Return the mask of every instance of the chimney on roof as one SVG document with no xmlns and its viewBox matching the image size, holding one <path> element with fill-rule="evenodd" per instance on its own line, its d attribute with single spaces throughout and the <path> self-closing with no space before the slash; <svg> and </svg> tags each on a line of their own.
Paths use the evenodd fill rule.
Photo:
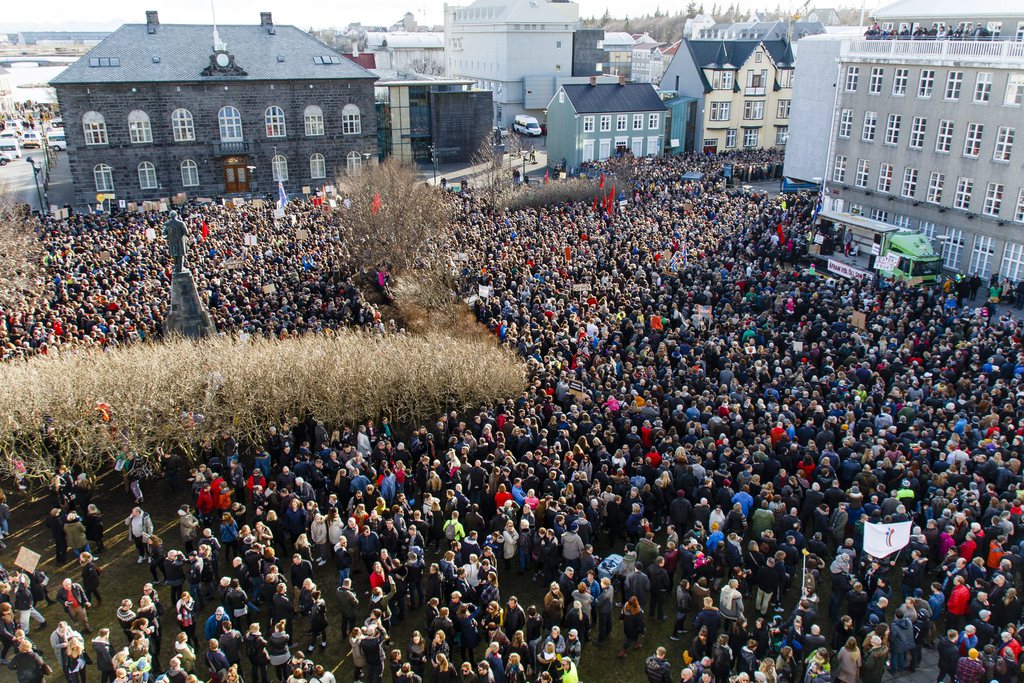
<svg viewBox="0 0 1024 683">
<path fill-rule="evenodd" d="M 352 56 L 354 57 L 358 57 L 359 55 L 358 39 L 352 41 Z"/>
<path fill-rule="evenodd" d="M 619 80 L 618 82 L 620 86 L 624 86 L 626 83 L 626 78 L 625 74 L 620 74 L 619 76 Z"/>
<path fill-rule="evenodd" d="M 266 28 L 268 33 L 272 34 L 276 33 L 273 22 L 271 12 L 260 12 L 260 26 Z"/>
<path fill-rule="evenodd" d="M 155 33 L 160 22 L 159 23 L 158 11 L 145 11 L 146 19 L 147 32 L 151 34 Z"/>
<path fill-rule="evenodd" d="M 590 85 L 592 86 L 596 86 L 597 84 L 597 76 L 592 74 L 589 78 Z"/>
</svg>

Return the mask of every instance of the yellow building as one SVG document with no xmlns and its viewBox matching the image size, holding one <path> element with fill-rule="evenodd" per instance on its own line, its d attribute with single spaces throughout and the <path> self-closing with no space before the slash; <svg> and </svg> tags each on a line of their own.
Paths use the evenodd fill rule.
<svg viewBox="0 0 1024 683">
<path fill-rule="evenodd" d="M 785 146 L 788 139 L 794 68 L 794 56 L 789 42 L 785 39 L 767 40 L 685 40 L 662 79 L 660 87 L 702 100 L 702 109 L 698 114 L 698 124 L 701 128 L 696 137 L 705 154 L 741 149 L 768 149 Z"/>
</svg>

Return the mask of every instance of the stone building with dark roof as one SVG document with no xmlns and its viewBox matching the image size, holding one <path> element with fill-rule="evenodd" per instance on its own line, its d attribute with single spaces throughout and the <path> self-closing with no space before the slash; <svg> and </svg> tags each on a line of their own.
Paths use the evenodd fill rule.
<svg viewBox="0 0 1024 683">
<path fill-rule="evenodd" d="M 261 13 L 259 25 L 161 25 L 156 12 L 146 12 L 146 24 L 124 24 L 53 80 L 65 126 L 76 204 L 95 203 L 97 193 L 132 202 L 168 198 L 179 193 L 205 197 L 274 193 L 280 181 L 290 194 L 332 183 L 337 173 L 354 173 L 377 156 L 374 75 L 294 26 L 274 26 L 270 12 Z"/>
</svg>

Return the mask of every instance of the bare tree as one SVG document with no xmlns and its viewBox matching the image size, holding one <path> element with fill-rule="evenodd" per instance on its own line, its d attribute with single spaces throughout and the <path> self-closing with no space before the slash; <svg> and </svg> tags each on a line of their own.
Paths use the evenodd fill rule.
<svg viewBox="0 0 1024 683">
<path fill-rule="evenodd" d="M 349 205 L 339 207 L 343 238 L 347 240 L 355 262 L 360 268 L 398 273 L 415 269 L 433 268 L 448 245 L 453 208 L 440 192 L 420 181 L 413 169 L 392 158 L 379 164 L 366 167 L 358 174 L 345 176 L 342 172 L 341 190 Z"/>
<path fill-rule="evenodd" d="M 474 175 L 469 179 L 473 189 L 493 208 L 501 208 L 505 206 L 513 193 L 512 180 L 512 169 L 505 164 L 504 155 L 497 150 L 492 136 L 488 135 L 481 138 L 471 159 L 474 169 Z M 515 144 L 519 141 L 510 138 L 508 143 Z"/>
<path fill-rule="evenodd" d="M 444 75 L 444 65 L 439 61 L 431 57 L 419 57 L 408 60 L 407 65 L 410 70 L 416 73 L 434 76 L 440 76 Z"/>
<path fill-rule="evenodd" d="M 39 295 L 42 282 L 44 249 L 37 233 L 40 228 L 39 221 L 31 215 L 26 206 L 18 204 L 9 188 L 0 185 L 0 309 L 6 309 Z"/>
</svg>

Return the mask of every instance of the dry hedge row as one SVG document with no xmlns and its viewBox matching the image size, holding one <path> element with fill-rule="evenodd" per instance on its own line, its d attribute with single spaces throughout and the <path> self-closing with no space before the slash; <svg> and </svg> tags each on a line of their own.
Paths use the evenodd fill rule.
<svg viewBox="0 0 1024 683">
<path fill-rule="evenodd" d="M 105 352 L 82 352 L 32 358 L 29 362 L 0 365 L 0 404 L 6 408 L 0 431 L 0 472 L 7 474 L 23 463 L 31 477 L 46 477 L 58 462 L 93 471 L 116 454 L 131 451 L 150 457 L 157 447 L 190 452 L 201 438 L 229 432 L 242 443 L 259 443 L 268 426 L 308 412 L 332 427 L 385 417 L 398 424 L 414 424 L 450 410 L 475 406 L 518 395 L 526 384 L 525 368 L 515 355 L 488 338 L 454 338 L 438 334 L 376 336 L 353 331 L 324 335 L 307 335 L 283 340 L 256 338 L 245 340 L 223 337 L 195 342 L 179 338 L 156 344 L 139 344 Z"/>
</svg>

